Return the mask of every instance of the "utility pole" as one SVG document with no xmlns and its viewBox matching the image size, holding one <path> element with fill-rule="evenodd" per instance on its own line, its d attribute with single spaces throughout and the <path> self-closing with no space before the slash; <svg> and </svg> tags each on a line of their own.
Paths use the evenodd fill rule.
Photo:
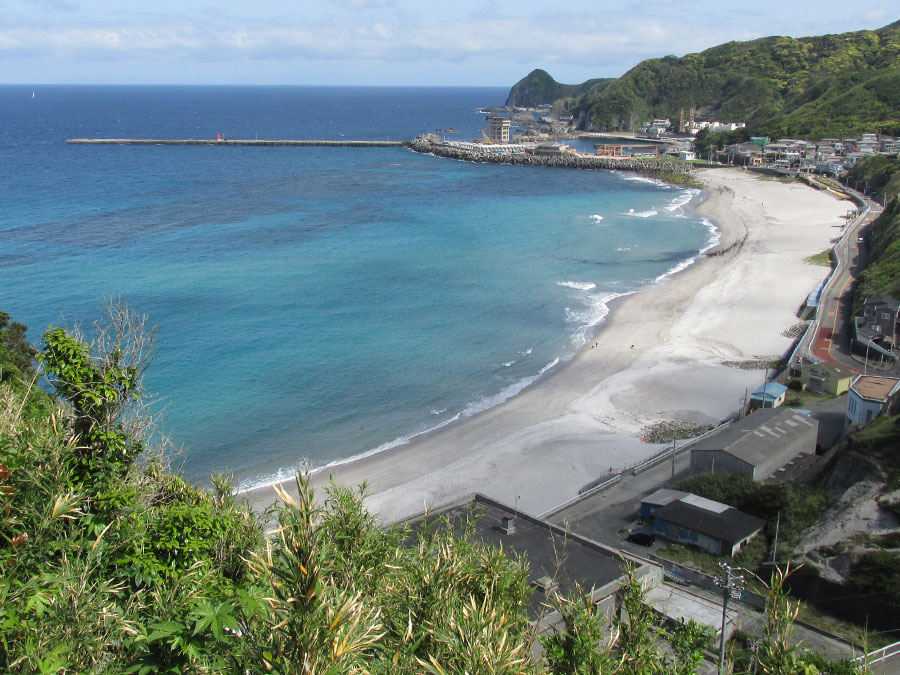
<svg viewBox="0 0 900 675">
<path fill-rule="evenodd" d="M 674 479 L 675 473 L 676 449 L 677 435 L 673 434 L 672 458 L 672 476 Z"/>
<path fill-rule="evenodd" d="M 758 650 L 764 640 L 758 638 L 756 639 L 750 639 L 750 646 L 753 656 L 753 664 L 752 675 L 756 675 L 757 671 L 758 661 Z"/>
<path fill-rule="evenodd" d="M 871 337 L 866 343 L 866 351 L 864 369 L 864 375 L 867 375 L 868 363 L 869 353 L 869 349 L 871 341 Z"/>
<path fill-rule="evenodd" d="M 724 675 L 725 671 L 725 633 L 727 621 L 727 608 L 730 599 L 736 599 L 740 598 L 741 592 L 739 585 L 744 582 L 744 577 L 735 575 L 733 568 L 724 562 L 720 562 L 719 566 L 725 573 L 725 578 L 716 577 L 715 582 L 722 590 L 723 594 L 723 604 L 718 671 L 719 675 Z"/>
<path fill-rule="evenodd" d="M 776 557 L 778 537 L 780 525 L 780 515 L 781 511 L 779 510 L 777 516 L 775 533 L 772 554 L 772 559 L 771 563 L 773 566 L 776 565 Z"/>
</svg>

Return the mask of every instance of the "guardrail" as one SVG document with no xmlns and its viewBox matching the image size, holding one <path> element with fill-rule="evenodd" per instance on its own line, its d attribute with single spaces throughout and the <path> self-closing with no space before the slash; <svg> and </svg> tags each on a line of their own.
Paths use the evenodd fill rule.
<svg viewBox="0 0 900 675">
<path fill-rule="evenodd" d="M 638 475 L 643 472 L 658 465 L 672 457 L 673 447 L 667 447 L 640 463 L 634 466 L 631 471 L 632 475 Z M 681 445 L 674 450 L 676 456 L 680 453 L 688 449 L 704 438 L 714 433 L 731 424 L 730 420 L 694 438 L 687 440 Z"/>
<path fill-rule="evenodd" d="M 581 487 L 576 496 L 552 508 L 538 516 L 542 520 L 546 519 L 582 500 L 592 495 L 620 482 L 626 473 L 630 473 L 635 476 L 670 459 L 672 455 L 672 450 L 671 446 L 661 450 L 649 458 L 631 468 L 625 467 L 622 471 L 595 479 Z M 697 442 L 729 425 L 732 421 L 730 420 L 692 439 L 686 441 L 675 449 L 676 456 L 689 449 Z"/>
<path fill-rule="evenodd" d="M 602 489 L 618 482 L 621 480 L 622 474 L 616 474 L 615 476 L 595 480 L 579 489 L 578 496 L 583 496 L 593 492 L 602 490 Z"/>
<path fill-rule="evenodd" d="M 853 663 L 859 663 L 865 665 L 871 665 L 881 663 L 894 657 L 900 655 L 900 642 L 896 642 L 892 644 L 870 652 L 853 659 Z"/>
<path fill-rule="evenodd" d="M 812 351 L 812 347 L 815 343 L 821 324 L 821 318 L 819 310 L 820 305 L 812 322 L 808 325 L 806 330 L 794 349 L 788 359 L 788 367 L 795 362 L 798 353 L 812 362 L 817 363 L 821 361 Z M 858 213 L 856 219 L 845 228 L 833 249 L 835 263 L 825 280 L 822 288 L 821 296 L 827 292 L 841 265 L 840 252 L 837 248 L 865 218 L 868 214 L 871 208 L 868 202 L 863 198 L 861 206 L 863 207 Z M 858 204 L 858 197 L 848 190 L 853 202 Z"/>
<path fill-rule="evenodd" d="M 599 492 L 621 481 L 623 473 L 617 473 L 608 477 L 595 480 L 579 489 L 578 495 L 554 507 L 538 516 L 539 520 L 545 520 L 559 512 L 597 492 Z"/>
</svg>

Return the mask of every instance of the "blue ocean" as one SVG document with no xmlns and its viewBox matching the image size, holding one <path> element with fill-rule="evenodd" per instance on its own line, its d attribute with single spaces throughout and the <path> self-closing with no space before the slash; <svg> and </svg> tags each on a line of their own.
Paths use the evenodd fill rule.
<svg viewBox="0 0 900 675">
<path fill-rule="evenodd" d="M 691 262 L 714 236 L 711 225 L 689 210 L 693 192 L 622 173 L 470 164 L 389 148 L 66 145 L 73 137 L 224 138 L 405 140 L 432 130 L 454 128 L 453 139 L 474 140 L 486 124 L 481 107 L 503 104 L 508 90 L 495 88 L 1 86 L 0 96 L 0 308 L 27 325 L 34 343 L 49 325 L 88 324 L 98 316 L 105 297 L 120 295 L 158 326 L 158 357 L 147 376 L 147 389 L 165 400 L 163 430 L 183 452 L 176 460 L 188 478 L 203 483 L 212 471 L 231 472 L 242 487 L 264 484 L 290 474 L 307 459 L 314 468 L 402 443 L 417 434 L 471 416 L 514 395 L 569 359 L 601 324 L 611 300 L 663 279 Z"/>
</svg>

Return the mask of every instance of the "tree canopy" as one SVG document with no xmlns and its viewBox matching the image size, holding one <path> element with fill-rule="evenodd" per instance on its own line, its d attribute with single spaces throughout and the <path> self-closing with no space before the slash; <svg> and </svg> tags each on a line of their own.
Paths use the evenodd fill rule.
<svg viewBox="0 0 900 675">
<path fill-rule="evenodd" d="M 633 130 L 635 126 L 654 118 L 678 119 L 694 110 L 699 118 L 746 123 L 755 135 L 814 138 L 864 132 L 898 133 L 900 126 L 900 21 L 880 29 L 804 38 L 770 37 L 744 42 L 734 41 L 682 57 L 668 56 L 643 61 L 617 79 L 586 82 L 582 85 L 558 85 L 544 71 L 535 71 L 512 89 L 508 105 L 514 104 L 523 92 L 539 92 L 542 99 L 554 94 L 577 119 L 581 129 L 600 131 Z"/>
</svg>

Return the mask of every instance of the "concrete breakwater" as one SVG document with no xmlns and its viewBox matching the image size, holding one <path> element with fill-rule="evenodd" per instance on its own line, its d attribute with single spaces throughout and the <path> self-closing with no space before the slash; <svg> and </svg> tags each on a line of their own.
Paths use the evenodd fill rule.
<svg viewBox="0 0 900 675">
<path fill-rule="evenodd" d="M 68 144 L 101 145 L 211 146 L 305 147 L 313 146 L 336 147 L 408 147 L 417 152 L 465 161 L 530 166 L 550 166 L 568 168 L 630 171 L 647 174 L 658 173 L 689 175 L 693 172 L 693 166 L 688 163 L 654 159 L 616 158 L 574 154 L 538 155 L 522 153 L 497 152 L 495 146 L 484 146 L 485 150 L 475 150 L 439 143 L 426 136 L 421 136 L 409 141 L 347 140 L 277 140 L 243 139 L 226 140 L 210 139 L 148 139 L 126 138 L 76 138 L 67 140 Z"/>
<path fill-rule="evenodd" d="M 690 163 L 663 160 L 631 158 L 617 158 L 570 154 L 548 155 L 535 155 L 520 153 L 495 152 L 490 150 L 491 146 L 485 146 L 485 151 L 477 151 L 436 143 L 425 137 L 418 137 L 409 142 L 409 147 L 415 151 L 464 161 L 531 166 L 549 166 L 580 169 L 595 169 L 629 171 L 643 173 L 667 173 L 689 175 L 694 171 Z"/>
<path fill-rule="evenodd" d="M 355 147 L 395 147 L 408 145 L 407 141 L 374 141 L 352 140 L 272 140 L 250 139 L 221 140 L 215 139 L 141 139 L 119 138 L 77 138 L 66 140 L 70 144 L 87 144 L 91 145 L 106 144 L 129 145 L 168 145 L 183 146 L 187 145 L 210 146 L 251 146 L 270 147 L 277 146 L 281 147 L 326 146 Z"/>
</svg>

